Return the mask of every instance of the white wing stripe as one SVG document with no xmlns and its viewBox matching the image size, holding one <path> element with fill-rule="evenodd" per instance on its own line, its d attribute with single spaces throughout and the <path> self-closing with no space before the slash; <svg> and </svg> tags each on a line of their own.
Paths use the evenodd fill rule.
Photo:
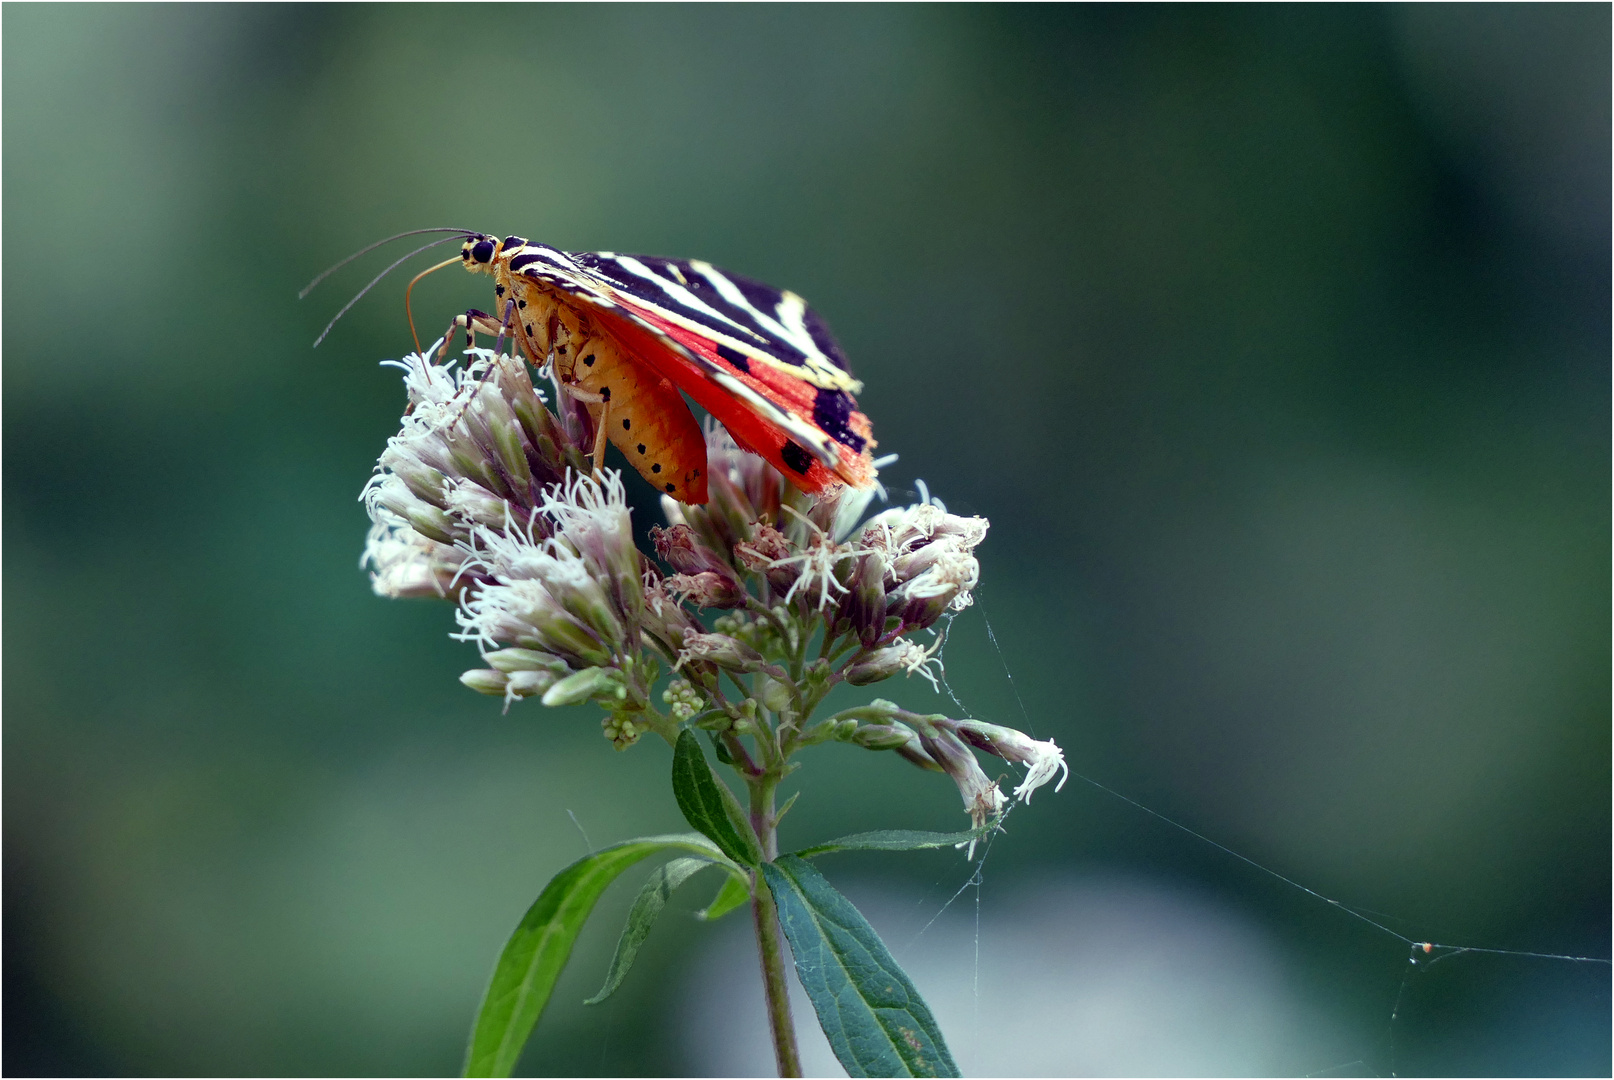
<svg viewBox="0 0 1614 1080">
<path fill-rule="evenodd" d="M 704 313 L 748 334 L 761 338 L 748 328 L 712 308 L 686 288 L 657 274 L 638 260 L 628 256 L 617 256 L 613 261 L 630 273 L 654 283 L 682 306 L 690 310 Z"/>
<path fill-rule="evenodd" d="M 781 340 L 789 343 L 805 356 L 822 359 L 827 363 L 831 363 L 820 351 L 798 319 L 796 325 L 790 328 L 755 308 L 732 281 L 728 279 L 711 264 L 698 260 L 692 260 L 689 265 L 709 281 L 728 304 L 747 312 L 758 324 Z M 785 298 L 795 297 L 790 293 L 785 293 Z"/>
</svg>

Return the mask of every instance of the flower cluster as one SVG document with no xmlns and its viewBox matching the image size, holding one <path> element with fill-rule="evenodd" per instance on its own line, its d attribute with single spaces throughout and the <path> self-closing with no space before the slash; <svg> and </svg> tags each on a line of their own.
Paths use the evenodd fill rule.
<svg viewBox="0 0 1614 1080">
<path fill-rule="evenodd" d="M 458 639 L 476 643 L 484 665 L 461 676 L 467 687 L 511 702 L 535 696 L 550 707 L 592 701 L 605 708 L 604 733 L 621 749 L 651 731 L 671 741 L 685 724 L 711 731 L 723 759 L 749 775 L 781 775 L 795 750 L 832 739 L 896 752 L 916 764 L 952 775 L 976 825 L 996 818 L 1008 800 L 976 763 L 972 747 L 1029 768 L 1015 795 L 1024 798 L 1065 766 L 1059 748 L 1005 727 L 906 712 L 883 700 L 812 723 L 812 714 L 834 686 L 865 686 L 904 673 L 938 681 L 944 616 L 968 607 L 981 572 L 974 551 L 988 532 L 985 518 L 956 516 L 930 497 L 862 519 L 875 492 L 840 488 L 818 499 L 801 493 L 763 459 L 739 448 L 719 426 L 707 428 L 710 502 L 697 506 L 661 499 L 667 524 L 650 529 L 653 555 L 636 547 L 621 474 L 592 468 L 580 448 L 587 425 L 553 415 L 520 360 L 476 350 L 461 372 L 414 355 L 401 362 L 410 407 L 361 496 L 373 522 L 364 557 L 377 593 L 391 597 L 441 597 L 457 604 Z M 667 667 L 674 677 L 655 707 L 651 690 Z"/>
</svg>

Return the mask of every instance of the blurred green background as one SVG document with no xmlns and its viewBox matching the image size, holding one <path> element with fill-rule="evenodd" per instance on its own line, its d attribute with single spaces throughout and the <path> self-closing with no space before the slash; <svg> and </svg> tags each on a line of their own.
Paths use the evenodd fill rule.
<svg viewBox="0 0 1614 1080">
<path fill-rule="evenodd" d="M 296 289 L 349 250 L 399 230 L 451 224 L 563 246 L 697 257 L 801 292 L 829 318 L 852 360 L 896 490 L 922 478 L 956 510 L 990 517 L 978 608 L 959 620 L 945 657 L 952 688 L 974 714 L 1058 739 L 1077 770 L 1419 940 L 1607 957 L 1610 901 L 1610 10 L 1606 5 L 1440 7 L 7 6 L 4 11 L 4 1070 L 9 1073 L 450 1073 L 498 946 L 549 874 L 594 844 L 680 827 L 659 743 L 615 755 L 591 714 L 478 698 L 455 681 L 474 660 L 442 606 L 375 599 L 356 564 L 367 522 L 356 497 L 403 404 L 396 374 L 376 365 L 409 349 L 400 275 L 374 290 L 314 352 L 318 330 L 384 260 L 374 257 L 299 304 Z M 1276 1073 L 1608 1073 L 1609 968 L 1468 955 L 1407 981 L 1403 945 L 1076 780 L 1017 814 L 987 863 L 983 918 L 1047 875 L 1121 874 L 1199 896 L 1267 942 L 1313 1032 L 1265 1064 Z M 702 1072 L 677 1011 L 710 933 L 679 907 L 612 1004 L 586 1011 L 626 900 L 613 894 L 581 947 L 524 1065 L 548 1074 Z M 951 785 L 890 757 L 833 746 L 809 754 L 786 843 L 879 825 L 953 829 L 964 823 Z M 950 853 L 825 864 L 829 874 L 940 907 L 968 870 Z M 485 298 L 482 280 L 448 271 L 415 290 L 424 333 Z M 914 680 L 880 691 L 925 711 L 958 709 Z"/>
</svg>

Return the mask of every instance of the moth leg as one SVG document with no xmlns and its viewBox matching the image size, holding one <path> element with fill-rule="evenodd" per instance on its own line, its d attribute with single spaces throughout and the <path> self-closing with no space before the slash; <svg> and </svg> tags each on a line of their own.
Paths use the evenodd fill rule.
<svg viewBox="0 0 1614 1080">
<path fill-rule="evenodd" d="M 597 475 L 603 469 L 605 451 L 607 443 L 607 421 L 610 409 L 609 399 L 602 399 L 596 429 L 594 444 L 591 456 L 594 471 Z M 596 397 L 600 395 L 590 395 Z"/>
<path fill-rule="evenodd" d="M 475 349 L 476 337 L 477 332 L 490 335 L 497 333 L 498 324 L 491 315 L 476 309 L 469 309 L 465 313 L 454 318 L 444 336 L 444 351 L 456 331 L 464 330 L 466 337 L 466 349 Z"/>
</svg>

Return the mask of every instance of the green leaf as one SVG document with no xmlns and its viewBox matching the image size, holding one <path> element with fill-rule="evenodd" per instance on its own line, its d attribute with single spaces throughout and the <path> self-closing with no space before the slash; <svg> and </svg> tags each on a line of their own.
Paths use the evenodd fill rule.
<svg viewBox="0 0 1614 1080">
<path fill-rule="evenodd" d="M 694 833 L 640 838 L 613 845 L 591 854 L 563 869 L 549 882 L 516 929 L 502 951 L 477 1016 L 463 1071 L 464 1076 L 509 1076 L 564 967 L 580 929 L 605 888 L 626 869 L 654 853 L 679 849 L 732 866 L 708 840 Z"/>
<path fill-rule="evenodd" d="M 707 908 L 698 913 L 697 917 L 705 921 L 713 921 L 746 903 L 750 898 L 750 884 L 744 877 L 730 874 L 725 879 L 717 894 Z"/>
<path fill-rule="evenodd" d="M 821 1026 L 838 1060 L 851 1077 L 960 1076 L 929 1008 L 864 917 L 807 862 L 789 855 L 760 867 L 778 905 L 780 922 L 791 947 L 799 979 L 813 1004 Z"/>
<path fill-rule="evenodd" d="M 686 857 L 672 860 L 656 869 L 644 886 L 629 913 L 601 991 L 583 1003 L 591 1006 L 604 1001 L 618 988 L 631 966 L 639 949 L 672 892 L 697 871 L 713 864 L 706 858 Z"/>
<path fill-rule="evenodd" d="M 888 850 L 893 851 L 962 846 L 980 840 L 997 827 L 996 821 L 987 823 L 976 829 L 959 833 L 944 833 L 909 830 L 880 830 L 849 835 L 832 841 L 808 847 L 792 853 L 795 857 L 806 858 L 829 853 L 853 850 Z"/>
<path fill-rule="evenodd" d="M 675 746 L 672 778 L 675 797 L 687 821 L 716 844 L 729 858 L 745 866 L 756 867 L 761 861 L 760 846 L 741 806 L 733 794 L 711 770 L 696 736 L 686 728 L 680 734 Z"/>
</svg>

